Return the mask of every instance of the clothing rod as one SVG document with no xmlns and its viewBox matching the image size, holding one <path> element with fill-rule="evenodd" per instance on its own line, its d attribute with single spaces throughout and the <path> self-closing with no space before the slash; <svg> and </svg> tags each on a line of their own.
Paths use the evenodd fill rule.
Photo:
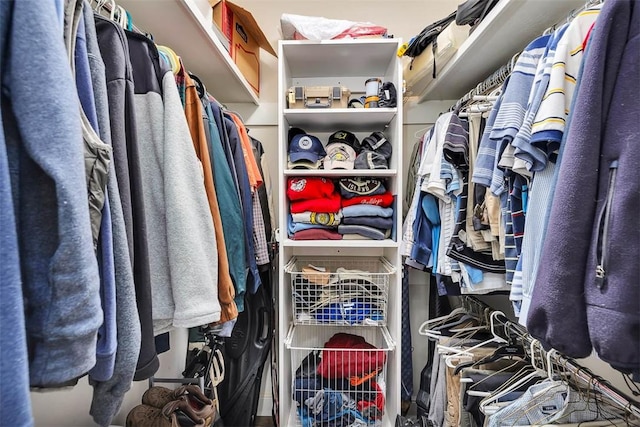
<svg viewBox="0 0 640 427">
<path fill-rule="evenodd" d="M 502 66 L 464 95 L 457 101 L 455 105 L 450 108 L 450 111 L 458 109 L 467 102 L 477 96 L 483 95 L 491 89 L 502 84 L 507 79 L 511 72 L 515 63 L 515 60 L 519 54 L 515 55 L 517 56 L 512 57 L 508 63 Z"/>
<path fill-rule="evenodd" d="M 550 357 L 555 363 L 564 368 L 570 373 L 589 384 L 598 392 L 627 411 L 627 412 L 640 419 L 640 406 L 614 387 L 605 379 L 595 374 L 587 368 L 581 366 L 574 360 L 556 351 L 550 353 Z M 496 319 L 503 327 L 492 331 L 499 335 L 502 333 L 510 335 L 501 337 L 508 340 L 512 336 L 516 335 L 522 340 L 525 348 L 529 348 L 535 339 L 530 335 L 522 325 L 513 322 L 507 319 L 503 321 Z M 488 320 L 494 309 L 478 299 L 471 296 L 462 296 L 462 305 L 470 314 L 474 314 L 489 324 Z M 543 349 L 541 349 L 546 355 L 549 354 Z"/>
<path fill-rule="evenodd" d="M 606 380 L 596 375 L 587 368 L 580 366 L 572 359 L 558 353 L 552 354 L 552 355 L 560 365 L 566 368 L 572 374 L 578 377 L 582 380 L 592 385 L 597 391 L 622 407 L 636 417 L 640 418 L 640 407 L 629 399 L 622 393 L 609 384 Z"/>
<path fill-rule="evenodd" d="M 498 96 L 478 95 L 474 95 L 472 99 L 475 101 L 495 101 L 499 98 Z"/>
<path fill-rule="evenodd" d="M 111 15 L 112 14 L 114 13 L 112 6 L 118 6 L 113 2 L 108 3 L 98 2 L 95 6 L 94 5 L 93 1 L 91 3 L 95 10 L 99 13 L 103 10 Z M 133 31 L 139 34 L 140 34 L 147 36 L 149 34 L 145 32 L 138 28 L 133 24 L 131 26 Z"/>
</svg>

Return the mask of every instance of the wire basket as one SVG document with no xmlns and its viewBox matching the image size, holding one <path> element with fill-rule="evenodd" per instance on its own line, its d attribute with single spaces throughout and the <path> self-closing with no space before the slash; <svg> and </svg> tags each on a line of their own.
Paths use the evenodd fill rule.
<svg viewBox="0 0 640 427">
<path fill-rule="evenodd" d="M 292 377 L 292 407 L 297 413 L 296 426 L 311 427 L 329 425 L 359 425 L 358 420 L 370 425 L 380 425 L 385 409 L 386 385 L 386 362 L 389 351 L 393 351 L 395 345 L 386 327 L 370 327 L 348 328 L 332 326 L 306 325 L 292 326 L 285 341 L 286 348 L 290 349 Z"/>
<path fill-rule="evenodd" d="M 290 274 L 291 283 L 294 324 L 317 325 L 382 326 L 386 325 L 389 283 L 391 275 L 395 273 L 395 267 L 384 257 L 293 257 L 285 267 L 285 271 Z"/>
</svg>

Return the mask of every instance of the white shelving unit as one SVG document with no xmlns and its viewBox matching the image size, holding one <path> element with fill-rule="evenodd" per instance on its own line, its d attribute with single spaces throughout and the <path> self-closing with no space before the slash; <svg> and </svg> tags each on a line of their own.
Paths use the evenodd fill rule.
<svg viewBox="0 0 640 427">
<path fill-rule="evenodd" d="M 294 126 L 312 126 L 319 131 L 331 131 L 337 127 L 349 127 L 353 132 L 360 131 L 366 131 L 371 128 L 378 128 L 387 124 L 397 115 L 397 108 L 358 109 L 354 108 L 347 108 L 345 109 L 313 110 L 301 109 L 286 109 L 283 113 L 289 125 Z"/>
<path fill-rule="evenodd" d="M 438 100 L 449 100 L 458 99 L 474 87 L 477 83 L 508 62 L 515 53 L 519 52 L 536 37 L 568 15 L 571 11 L 585 5 L 585 0 L 501 0 L 466 40 L 462 44 L 453 58 L 438 71 L 437 78 L 430 82 L 419 98 L 419 102 Z"/>
<path fill-rule="evenodd" d="M 386 402 L 383 426 L 391 426 L 400 410 L 400 357 L 399 350 L 401 326 L 401 286 L 399 240 L 401 235 L 402 183 L 402 77 L 401 63 L 396 55 L 400 39 L 362 39 L 357 40 L 299 41 L 281 41 L 279 45 L 279 112 L 278 116 L 279 134 L 279 217 L 280 243 L 277 328 L 278 332 L 279 414 L 281 425 L 294 426 L 299 424 L 295 403 L 292 399 L 292 373 L 297 367 L 292 365 L 291 354 L 286 345 L 288 332 L 294 320 L 289 275 L 285 270 L 286 265 L 294 256 L 319 257 L 385 257 L 398 271 L 390 277 L 387 313 L 387 329 L 395 349 L 388 352 L 386 366 Z M 360 176 L 386 178 L 387 187 L 395 196 L 395 237 L 383 240 L 293 240 L 288 238 L 286 230 L 289 207 L 286 195 L 287 178 L 293 176 L 321 176 L 333 178 Z M 393 153 L 388 170 L 287 170 L 288 129 L 297 126 L 316 136 L 325 144 L 330 134 L 338 130 L 352 131 L 361 140 L 374 131 L 383 131 L 393 146 Z M 395 83 L 399 97 L 398 108 L 362 109 L 333 109 L 321 110 L 287 109 L 285 94 L 290 86 L 321 85 L 344 86 L 350 89 L 355 97 L 358 91 L 364 92 L 365 81 L 373 76 Z M 358 333 L 346 326 L 345 332 Z M 324 342 L 317 342 L 321 348 Z"/>
<path fill-rule="evenodd" d="M 119 0 L 118 4 L 131 13 L 135 25 L 142 30 L 152 34 L 155 42 L 160 45 L 168 46 L 181 56 L 188 70 L 197 75 L 221 103 L 248 103 L 259 104 L 259 99 L 226 50 L 214 31 L 211 18 L 210 7 L 207 0 L 164 0 L 160 1 L 138 0 Z"/>
<path fill-rule="evenodd" d="M 340 171 L 330 170 L 307 170 L 303 172 L 298 169 L 288 169 L 284 171 L 284 176 L 300 176 L 302 173 L 306 176 L 322 176 L 332 178 L 358 176 L 362 176 L 363 174 L 362 170 L 344 170 Z M 377 170 L 368 170 L 366 173 L 367 177 L 393 177 L 397 175 L 397 169 L 379 169 Z"/>
</svg>

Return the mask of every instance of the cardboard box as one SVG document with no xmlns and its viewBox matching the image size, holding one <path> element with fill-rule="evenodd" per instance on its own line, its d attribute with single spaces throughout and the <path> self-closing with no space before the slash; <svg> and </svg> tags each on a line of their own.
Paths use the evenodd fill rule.
<svg viewBox="0 0 640 427">
<path fill-rule="evenodd" d="M 256 93 L 260 92 L 260 48 L 277 57 L 277 55 L 251 13 L 245 9 L 227 0 L 208 0 L 213 8 L 213 21 L 229 41 L 229 54 Z"/>
</svg>

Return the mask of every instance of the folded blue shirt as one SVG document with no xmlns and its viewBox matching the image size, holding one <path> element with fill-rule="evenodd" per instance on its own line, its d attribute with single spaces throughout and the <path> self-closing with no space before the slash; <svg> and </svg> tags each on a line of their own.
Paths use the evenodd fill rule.
<svg viewBox="0 0 640 427">
<path fill-rule="evenodd" d="M 342 208 L 343 218 L 361 216 L 372 216 L 387 217 L 389 218 L 393 216 L 393 208 L 385 208 L 378 206 L 374 205 L 360 204 L 356 204 L 358 205 L 353 205 Z"/>
</svg>

